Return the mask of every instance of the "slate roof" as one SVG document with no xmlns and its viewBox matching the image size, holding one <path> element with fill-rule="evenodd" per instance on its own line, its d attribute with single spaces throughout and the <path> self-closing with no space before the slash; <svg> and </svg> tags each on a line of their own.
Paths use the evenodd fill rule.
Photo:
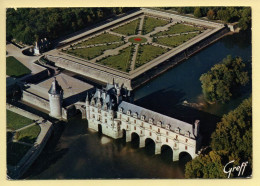
<svg viewBox="0 0 260 186">
<path fill-rule="evenodd" d="M 193 130 L 193 124 L 187 123 L 174 118 L 152 111 L 136 105 L 123 101 L 119 104 L 118 109 L 122 108 L 123 109 L 123 113 L 126 114 L 129 109 L 131 112 L 132 117 L 134 113 L 135 113 L 139 114 L 136 116 L 140 119 L 143 114 L 145 117 L 145 121 L 148 122 L 151 117 L 153 119 L 153 123 L 156 125 L 158 121 L 162 123 L 162 127 L 165 128 L 169 123 L 170 127 L 170 130 L 175 131 L 176 128 L 179 128 L 181 134 L 185 134 L 185 132 L 189 132 L 190 133 L 190 137 L 194 137 Z"/>
<path fill-rule="evenodd" d="M 48 93 L 54 95 L 61 94 L 63 90 L 62 89 L 62 88 L 58 83 L 55 77 L 54 80 L 55 81 L 53 81 L 49 90 Z"/>
</svg>

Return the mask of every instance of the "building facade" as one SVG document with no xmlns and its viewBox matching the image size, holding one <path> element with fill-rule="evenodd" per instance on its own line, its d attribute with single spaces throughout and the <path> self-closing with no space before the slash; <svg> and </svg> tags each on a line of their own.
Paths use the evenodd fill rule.
<svg viewBox="0 0 260 186">
<path fill-rule="evenodd" d="M 131 103 L 131 96 L 130 92 L 114 83 L 111 85 L 109 83 L 105 89 L 97 89 L 92 94 L 88 94 L 86 100 L 86 117 L 88 121 L 89 128 L 90 128 L 96 131 L 102 131 L 102 133 L 115 139 L 122 138 L 125 134 L 126 142 L 132 141 L 133 132 L 139 136 L 139 148 L 145 147 L 146 141 L 148 139 L 152 140 L 155 144 L 155 154 L 161 154 L 161 148 L 165 145 L 171 148 L 173 153 L 173 161 L 178 161 L 181 153 L 188 153 L 192 159 L 196 157 L 200 148 L 200 139 L 199 128 L 200 122 L 198 119 L 191 124 L 164 115 L 138 106 Z"/>
</svg>

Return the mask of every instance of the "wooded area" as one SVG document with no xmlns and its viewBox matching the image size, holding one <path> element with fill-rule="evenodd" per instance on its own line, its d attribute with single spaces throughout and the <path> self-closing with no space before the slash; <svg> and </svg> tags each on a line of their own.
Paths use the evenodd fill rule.
<svg viewBox="0 0 260 186">
<path fill-rule="evenodd" d="M 6 38 L 8 42 L 14 39 L 25 44 L 32 44 L 36 41 L 43 38 L 47 38 L 50 40 L 56 39 L 79 30 L 115 15 L 118 15 L 134 8 L 125 7 L 127 8 L 115 7 L 117 8 L 19 8 L 16 10 L 12 8 L 7 9 L 6 16 Z"/>
<path fill-rule="evenodd" d="M 186 178 L 227 178 L 228 176 L 223 170 L 224 166 L 231 161 L 235 160 L 231 167 L 232 168 L 235 166 L 240 166 L 244 162 L 248 162 L 243 175 L 239 175 L 245 177 L 251 175 L 252 167 L 252 98 L 250 97 L 242 102 L 236 109 L 223 116 L 221 122 L 218 123 L 215 132 L 212 134 L 211 139 L 210 149 L 208 152 L 200 154 L 200 155 L 191 161 L 186 164 L 185 175 Z M 238 171 L 234 171 L 230 177 L 235 177 L 239 176 Z"/>
</svg>

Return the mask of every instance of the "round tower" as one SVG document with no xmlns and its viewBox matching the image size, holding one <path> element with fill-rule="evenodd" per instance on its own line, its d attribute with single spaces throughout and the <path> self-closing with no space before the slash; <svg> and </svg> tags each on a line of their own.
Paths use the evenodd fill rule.
<svg viewBox="0 0 260 186">
<path fill-rule="evenodd" d="M 53 82 L 48 92 L 49 94 L 50 113 L 49 115 L 55 118 L 56 118 L 60 119 L 62 116 L 62 108 L 63 94 L 63 90 L 61 86 L 58 83 L 56 79 L 55 77 Z"/>
</svg>

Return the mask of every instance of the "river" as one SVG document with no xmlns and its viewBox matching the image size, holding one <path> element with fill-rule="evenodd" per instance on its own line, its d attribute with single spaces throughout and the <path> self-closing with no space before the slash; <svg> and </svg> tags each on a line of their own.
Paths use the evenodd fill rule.
<svg viewBox="0 0 260 186">
<path fill-rule="evenodd" d="M 56 131 L 47 144 L 43 152 L 25 175 L 23 179 L 87 179 L 104 178 L 108 179 L 113 178 L 184 178 L 184 167 L 185 161 L 171 162 L 171 154 L 166 150 L 160 155 L 153 155 L 154 147 L 151 145 L 145 148 L 139 149 L 137 139 L 130 143 L 125 143 L 124 139 L 115 140 L 88 129 L 86 120 L 80 120 L 79 116 L 69 120 L 67 123 L 58 124 L 55 126 Z M 191 122 L 197 119 L 201 120 L 202 135 L 204 134 L 204 144 L 208 144 L 210 133 L 214 130 L 216 122 L 219 121 L 222 115 L 237 107 L 243 99 L 249 97 L 252 91 L 251 80 L 247 86 L 242 88 L 236 96 L 228 104 L 218 104 L 203 106 L 198 109 L 182 104 L 183 102 L 197 104 L 203 102 L 201 86 L 199 79 L 202 73 L 206 72 L 215 64 L 219 62 L 229 54 L 233 56 L 241 56 L 251 70 L 251 34 L 248 32 L 225 36 L 220 40 L 201 51 L 184 62 L 166 72 L 134 91 L 135 99 L 135 103 L 150 109 Z"/>
</svg>

